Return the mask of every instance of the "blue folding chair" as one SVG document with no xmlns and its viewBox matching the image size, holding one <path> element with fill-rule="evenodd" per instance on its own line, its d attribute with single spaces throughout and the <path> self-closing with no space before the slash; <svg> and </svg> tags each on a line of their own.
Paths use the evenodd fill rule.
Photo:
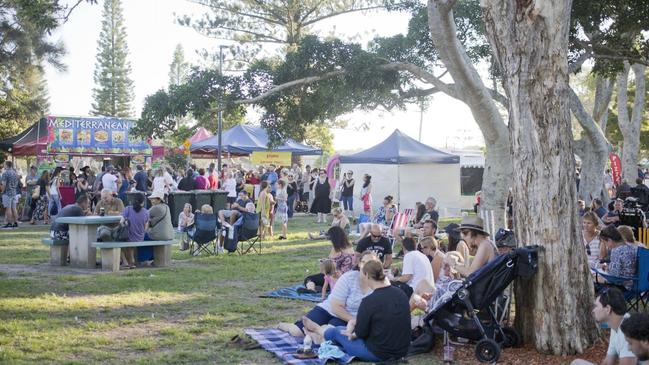
<svg viewBox="0 0 649 365">
<path fill-rule="evenodd" d="M 217 216 L 213 214 L 196 213 L 193 228 L 195 229 L 188 232 L 190 251 L 190 255 L 196 255 L 203 253 L 209 256 L 219 254 L 216 248 L 217 242 Z"/>
<path fill-rule="evenodd" d="M 630 309 L 639 310 L 640 306 L 646 307 L 649 303 L 649 249 L 639 247 L 637 250 L 637 268 L 635 277 L 623 277 L 610 275 L 597 269 L 592 269 L 596 274 L 596 276 L 600 276 L 605 279 L 610 284 L 618 286 L 622 291 Z"/>
</svg>

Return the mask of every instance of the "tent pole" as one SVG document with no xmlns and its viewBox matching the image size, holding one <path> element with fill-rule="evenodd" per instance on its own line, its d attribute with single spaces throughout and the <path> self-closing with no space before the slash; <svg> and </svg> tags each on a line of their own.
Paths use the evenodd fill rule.
<svg viewBox="0 0 649 365">
<path fill-rule="evenodd" d="M 397 211 L 400 211 L 401 207 L 400 196 L 400 164 L 397 164 Z"/>
</svg>

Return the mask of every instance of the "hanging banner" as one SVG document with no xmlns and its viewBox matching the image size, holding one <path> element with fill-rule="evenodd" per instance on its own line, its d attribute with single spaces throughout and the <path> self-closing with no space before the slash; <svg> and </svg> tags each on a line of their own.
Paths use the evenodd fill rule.
<svg viewBox="0 0 649 365">
<path fill-rule="evenodd" d="M 609 156 L 614 185 L 620 185 L 622 181 L 621 176 L 621 162 L 620 158 L 617 154 L 613 153 L 610 153 Z"/>
<path fill-rule="evenodd" d="M 264 166 L 272 164 L 276 166 L 291 166 L 291 152 L 285 152 L 263 151 L 253 151 L 251 155 L 251 163 L 254 165 L 264 165 Z"/>
<path fill-rule="evenodd" d="M 136 124 L 131 120 L 111 118 L 75 118 L 50 116 L 47 121 L 48 135 L 47 153 L 52 154 L 106 155 L 152 155 L 152 147 L 140 138 L 130 135 L 131 128 Z"/>
</svg>

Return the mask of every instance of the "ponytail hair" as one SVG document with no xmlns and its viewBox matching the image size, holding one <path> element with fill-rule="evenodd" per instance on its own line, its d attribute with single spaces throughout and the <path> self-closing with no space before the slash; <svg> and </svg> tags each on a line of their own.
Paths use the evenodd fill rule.
<svg viewBox="0 0 649 365">
<path fill-rule="evenodd" d="M 381 262 L 373 260 L 364 264 L 362 271 L 365 274 L 372 280 L 377 281 L 382 281 L 385 279 L 385 275 L 383 271 L 383 266 Z"/>
<path fill-rule="evenodd" d="M 133 194 L 132 206 L 135 212 L 139 213 L 143 207 L 144 201 L 144 196 L 145 195 L 137 193 L 139 194 Z"/>
</svg>

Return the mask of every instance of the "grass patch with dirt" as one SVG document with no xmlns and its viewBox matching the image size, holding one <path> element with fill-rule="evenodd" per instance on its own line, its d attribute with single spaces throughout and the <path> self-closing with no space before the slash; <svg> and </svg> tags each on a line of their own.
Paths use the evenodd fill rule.
<svg viewBox="0 0 649 365">
<path fill-rule="evenodd" d="M 144 268 L 113 273 L 103 273 L 99 270 L 74 270 L 52 267 L 48 265 L 49 248 L 40 244 L 40 239 L 47 235 L 47 229 L 28 227 L 0 232 L 0 363 L 131 364 L 152 364 L 157 363 L 280 364 L 273 355 L 263 350 L 245 351 L 228 347 L 228 340 L 248 327 L 271 327 L 282 321 L 294 321 L 311 308 L 312 303 L 281 299 L 259 298 L 260 294 L 273 289 L 300 283 L 305 276 L 318 270 L 318 259 L 326 256 L 330 248 L 329 241 L 308 241 L 307 230 L 316 231 L 327 226 L 314 223 L 313 217 L 295 217 L 290 223 L 288 240 L 264 241 L 262 255 L 221 255 L 214 257 L 192 257 L 174 247 L 172 256 L 173 264 L 170 268 Z M 411 359 L 410 364 L 428 364 L 437 362 L 433 354 Z"/>
</svg>

